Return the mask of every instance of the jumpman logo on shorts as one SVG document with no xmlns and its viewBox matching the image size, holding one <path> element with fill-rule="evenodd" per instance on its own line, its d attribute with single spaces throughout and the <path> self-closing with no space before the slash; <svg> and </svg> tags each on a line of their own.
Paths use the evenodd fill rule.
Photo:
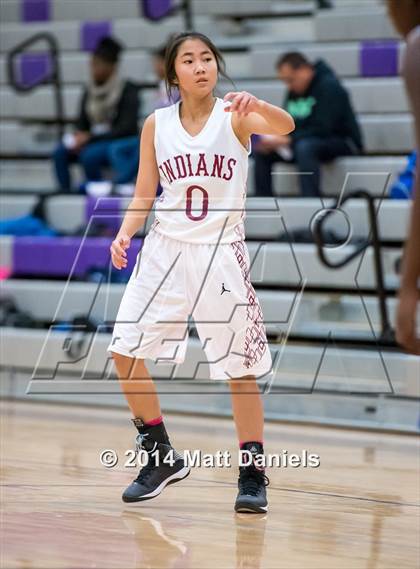
<svg viewBox="0 0 420 569">
<path fill-rule="evenodd" d="M 231 292 L 231 291 L 225 288 L 224 283 L 222 283 L 222 290 L 221 294 L 223 294 L 225 292 Z"/>
</svg>

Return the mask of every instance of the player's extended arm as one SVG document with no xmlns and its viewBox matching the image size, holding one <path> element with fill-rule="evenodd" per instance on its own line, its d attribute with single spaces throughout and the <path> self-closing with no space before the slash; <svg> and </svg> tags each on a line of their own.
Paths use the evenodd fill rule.
<svg viewBox="0 0 420 569">
<path fill-rule="evenodd" d="M 230 92 L 225 95 L 224 101 L 231 101 L 231 104 L 225 108 L 225 112 L 232 112 L 236 115 L 234 120 L 235 126 L 244 138 L 253 134 L 286 135 L 293 131 L 295 127 L 294 121 L 291 115 L 286 111 L 263 100 L 257 98 L 253 95 L 244 91 L 242 92 Z"/>
<path fill-rule="evenodd" d="M 154 114 L 148 116 L 144 124 L 141 135 L 140 148 L 140 158 L 134 196 L 129 205 L 119 232 L 127 234 L 130 238 L 143 226 L 156 197 L 156 193 L 159 180 L 159 174 L 156 160 L 154 143 L 155 121 Z"/>
<path fill-rule="evenodd" d="M 127 255 L 126 250 L 130 245 L 132 236 L 143 226 L 155 199 L 159 178 L 159 174 L 156 160 L 154 143 L 155 123 L 154 113 L 148 117 L 144 123 L 141 135 L 140 148 L 140 160 L 134 196 L 129 205 L 125 214 L 124 219 L 116 237 L 112 243 L 110 249 L 112 262 L 116 268 L 121 269 L 127 267 Z"/>
</svg>

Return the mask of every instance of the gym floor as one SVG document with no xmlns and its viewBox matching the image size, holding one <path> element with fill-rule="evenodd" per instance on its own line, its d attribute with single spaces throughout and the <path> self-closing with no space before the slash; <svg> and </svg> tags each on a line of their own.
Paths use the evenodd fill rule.
<svg viewBox="0 0 420 569">
<path fill-rule="evenodd" d="M 127 412 L 121 409 L 3 400 L 1 434 L 2 490 L 2 567 L 13 568 L 153 568 L 213 569 L 244 568 L 312 568 L 333 569 L 414 568 L 419 566 L 420 495 L 419 474 L 419 440 L 414 436 L 269 422 L 265 430 L 265 452 L 271 456 L 302 455 L 303 450 L 319 455 L 320 467 L 272 467 L 267 469 L 269 508 L 268 514 L 235 514 L 233 506 L 236 495 L 237 465 L 236 437 L 233 422 L 229 419 L 165 414 L 165 421 L 172 443 L 178 451 L 199 449 L 214 456 L 219 451 L 230 451 L 232 466 L 194 467 L 188 479 L 167 488 L 155 499 L 132 505 L 121 502 L 121 492 L 136 475 L 138 467 L 125 467 L 125 451 L 134 448 L 135 433 Z M 104 449 L 115 450 L 120 460 L 114 468 L 101 465 L 100 455 Z"/>
</svg>

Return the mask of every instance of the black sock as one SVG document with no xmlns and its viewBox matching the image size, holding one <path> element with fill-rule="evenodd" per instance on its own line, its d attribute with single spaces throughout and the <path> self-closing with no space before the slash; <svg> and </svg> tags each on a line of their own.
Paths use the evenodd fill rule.
<svg viewBox="0 0 420 569">
<path fill-rule="evenodd" d="M 143 444 L 146 450 L 151 446 L 147 444 L 148 441 L 153 442 L 161 443 L 167 445 L 172 446 L 163 421 L 156 425 L 145 425 L 141 419 L 135 417 L 132 421 L 143 439 Z"/>
<path fill-rule="evenodd" d="M 240 449 L 243 450 L 247 450 L 251 452 L 253 454 L 263 454 L 264 450 L 263 444 L 259 441 L 248 441 L 240 444 Z"/>
<path fill-rule="evenodd" d="M 264 449 L 263 444 L 259 441 L 249 441 L 241 444 L 240 447 L 241 450 L 250 452 L 253 457 L 260 455 L 264 455 Z M 255 462 L 253 459 L 252 466 L 260 471 L 265 471 L 265 468 L 259 465 L 255 464 Z"/>
</svg>

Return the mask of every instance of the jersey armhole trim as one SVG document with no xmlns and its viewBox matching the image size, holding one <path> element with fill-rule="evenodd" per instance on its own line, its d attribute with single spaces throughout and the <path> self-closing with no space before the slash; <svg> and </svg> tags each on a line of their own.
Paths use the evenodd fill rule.
<svg viewBox="0 0 420 569">
<path fill-rule="evenodd" d="M 157 162 L 157 141 L 158 123 L 158 112 L 156 112 L 160 109 L 155 109 L 153 114 L 154 114 L 155 125 L 154 126 L 154 146 L 155 150 L 156 160 Z"/>
<path fill-rule="evenodd" d="M 244 146 L 237 136 L 235 132 L 233 127 L 232 122 L 233 113 L 229 113 L 230 116 L 229 119 L 230 128 L 233 135 L 233 136 L 242 150 L 248 156 L 252 153 L 251 137 L 249 138 L 248 149 L 244 147 Z"/>
</svg>

